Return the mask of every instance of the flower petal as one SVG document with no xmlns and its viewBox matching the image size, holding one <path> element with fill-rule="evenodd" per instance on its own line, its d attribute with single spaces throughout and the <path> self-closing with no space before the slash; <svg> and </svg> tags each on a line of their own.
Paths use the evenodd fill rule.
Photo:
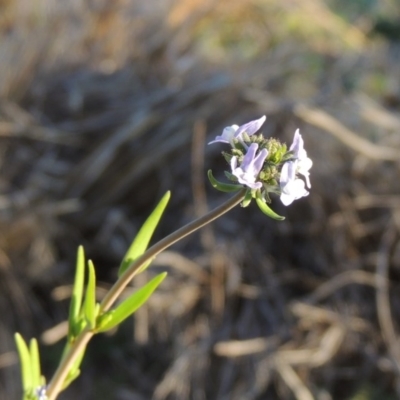
<svg viewBox="0 0 400 400">
<path fill-rule="evenodd" d="M 264 164 L 264 162 L 268 155 L 268 150 L 266 149 L 262 149 L 259 154 L 255 157 L 253 165 L 255 172 L 258 175 L 260 172 Z"/>
<path fill-rule="evenodd" d="M 294 136 L 293 142 L 289 150 L 293 152 L 295 159 L 296 163 L 296 173 L 303 175 L 305 177 L 306 183 L 308 188 L 311 188 L 311 185 L 309 177 L 309 171 L 313 164 L 311 158 L 307 157 L 307 153 L 304 147 L 304 142 L 300 133 L 299 129 L 297 129 Z"/>
<path fill-rule="evenodd" d="M 307 157 L 307 158 L 300 160 L 299 161 L 297 167 L 297 172 L 305 177 L 308 189 L 309 188 L 311 188 L 311 185 L 309 177 L 310 173 L 309 174 L 309 169 L 312 167 L 313 163 L 311 159 Z"/>
<path fill-rule="evenodd" d="M 307 196 L 309 193 L 305 188 L 305 184 L 303 180 L 299 179 L 294 179 L 296 180 L 289 181 L 286 185 L 282 190 L 280 198 L 282 202 L 285 206 L 289 205 L 295 200 L 299 199 L 299 198 Z"/>
<path fill-rule="evenodd" d="M 235 156 L 233 156 L 230 161 L 230 164 L 232 171 L 236 169 L 237 167 L 237 157 Z"/>
<path fill-rule="evenodd" d="M 280 180 L 281 194 L 280 198 L 282 202 L 285 206 L 289 205 L 295 200 L 308 195 L 309 193 L 305 188 L 305 184 L 303 180 L 296 178 L 296 172 L 298 171 L 298 167 L 299 161 L 294 159 L 293 161 L 289 161 L 284 164 L 281 171 Z M 306 180 L 308 177 L 306 175 Z"/>
<path fill-rule="evenodd" d="M 241 138 L 241 135 L 245 132 L 250 136 L 257 132 L 266 120 L 266 116 L 265 115 L 260 118 L 256 120 L 251 121 L 243 125 L 238 128 L 235 134 L 235 138 Z"/>
<path fill-rule="evenodd" d="M 258 149 L 258 144 L 252 143 L 246 153 L 243 159 L 241 166 L 237 168 L 237 158 L 232 156 L 231 162 L 232 174 L 238 178 L 239 183 L 243 184 L 253 189 L 258 189 L 262 187 L 262 182 L 256 182 L 259 173 L 268 154 L 268 150 L 264 149 L 256 156 L 256 153 Z"/>
<path fill-rule="evenodd" d="M 281 189 L 286 186 L 288 182 L 293 181 L 295 178 L 297 163 L 296 161 L 288 161 L 283 165 L 280 176 L 280 183 Z"/>
<path fill-rule="evenodd" d="M 245 132 L 250 136 L 257 132 L 265 121 L 266 117 L 265 115 L 260 118 L 256 120 L 251 121 L 239 127 L 238 125 L 234 125 L 224 128 L 222 135 L 218 135 L 214 140 L 208 143 L 209 144 L 218 143 L 216 142 L 225 143 L 231 143 L 234 138 L 242 139 L 242 134 Z"/>
<path fill-rule="evenodd" d="M 307 156 L 306 152 L 304 149 L 304 142 L 300 133 L 299 129 L 298 128 L 295 132 L 295 133 L 292 145 L 291 145 L 289 150 L 293 152 L 295 157 L 299 159 L 306 158 Z"/>
<path fill-rule="evenodd" d="M 238 125 L 233 125 L 223 129 L 222 135 L 218 135 L 214 140 L 208 143 L 209 144 L 218 143 L 216 142 L 227 143 L 231 143 L 233 139 L 235 136 L 235 134 L 239 127 Z"/>
</svg>

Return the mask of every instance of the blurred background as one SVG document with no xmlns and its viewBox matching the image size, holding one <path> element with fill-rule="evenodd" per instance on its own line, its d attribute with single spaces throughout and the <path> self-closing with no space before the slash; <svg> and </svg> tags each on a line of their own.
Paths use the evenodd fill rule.
<svg viewBox="0 0 400 400">
<path fill-rule="evenodd" d="M 170 275 L 136 316 L 111 334 L 96 336 L 89 346 L 80 378 L 59 398 L 65 399 L 202 400 L 320 399 L 387 400 L 400 397 L 400 347 L 398 339 L 400 311 L 400 155 L 400 0 L 235 0 L 166 0 L 157 2 L 134 0 L 1 0 L 0 11 L 0 400 L 21 398 L 19 367 L 13 337 L 14 332 L 39 339 L 44 372 L 48 379 L 53 375 L 63 345 L 77 246 L 82 243 L 97 269 L 99 300 L 115 279 L 119 262 L 141 224 L 164 193 L 171 189 L 173 198 L 155 235 L 158 239 L 226 200 L 228 195 L 212 190 L 205 174 L 210 167 L 220 179 L 227 165 L 221 156 L 221 145 L 206 146 L 226 125 L 241 124 L 267 114 L 262 133 L 290 143 L 296 128 L 301 130 L 309 156 L 313 159 L 311 195 L 286 208 L 274 197 L 272 208 L 287 219 L 281 223 L 263 216 L 254 204 L 245 209 L 239 208 L 159 256 L 153 267 L 136 278 L 130 291 L 165 269 Z"/>
</svg>

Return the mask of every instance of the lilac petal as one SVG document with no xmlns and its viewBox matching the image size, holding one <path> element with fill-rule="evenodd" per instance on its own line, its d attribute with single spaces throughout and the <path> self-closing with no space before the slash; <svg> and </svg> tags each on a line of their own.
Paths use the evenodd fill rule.
<svg viewBox="0 0 400 400">
<path fill-rule="evenodd" d="M 309 170 L 312 165 L 312 160 L 306 156 L 307 154 L 304 148 L 304 142 L 300 134 L 299 130 L 296 130 L 292 144 L 289 151 L 293 151 L 295 159 L 291 161 L 287 161 L 282 167 L 280 178 L 280 182 L 281 194 L 280 199 L 285 206 L 289 205 L 294 201 L 309 194 L 305 187 L 307 184 L 307 188 L 311 187 L 309 176 Z M 297 174 L 301 174 L 305 177 L 306 183 L 301 179 L 297 178 Z"/>
<path fill-rule="evenodd" d="M 293 161 L 289 161 L 284 164 L 281 171 L 280 181 L 281 193 L 280 199 L 285 206 L 289 205 L 295 200 L 308 195 L 309 193 L 305 188 L 305 184 L 303 180 L 296 178 L 296 171 L 298 167 L 298 160 Z"/>
<path fill-rule="evenodd" d="M 247 152 L 244 157 L 241 166 L 242 169 L 246 171 L 247 170 L 250 168 L 252 168 L 252 163 L 253 165 L 255 155 L 258 148 L 258 144 L 254 143 L 252 143 L 248 149 Z"/>
<path fill-rule="evenodd" d="M 238 174 L 234 176 L 237 176 L 239 183 L 240 183 L 249 187 L 252 189 L 259 189 L 262 187 L 262 183 L 258 181 L 259 182 L 254 182 L 252 178 L 245 174 Z"/>
<path fill-rule="evenodd" d="M 312 166 L 312 164 L 313 164 L 311 159 L 306 157 L 306 158 L 299 161 L 298 164 L 297 168 L 297 172 L 305 177 L 307 186 L 309 188 L 311 188 L 311 185 L 309 175 L 310 175 L 309 170 Z"/>
<path fill-rule="evenodd" d="M 259 173 L 268 154 L 268 150 L 264 149 L 256 156 L 255 155 L 258 148 L 258 144 L 252 143 L 249 148 L 243 160 L 241 167 L 247 174 L 256 177 Z"/>
<path fill-rule="evenodd" d="M 242 139 L 242 133 L 246 132 L 250 136 L 257 132 L 265 121 L 267 116 L 263 116 L 256 120 L 251 121 L 239 127 L 238 125 L 234 125 L 224 128 L 222 135 L 218 135 L 214 140 L 208 143 L 209 144 L 218 143 L 216 142 L 225 143 L 231 143 L 234 138 Z"/>
<path fill-rule="evenodd" d="M 233 156 L 230 161 L 231 170 L 234 171 L 237 167 L 237 157 L 235 156 Z"/>
<path fill-rule="evenodd" d="M 42 387 L 38 387 L 35 392 L 36 392 L 36 397 L 37 395 L 38 400 L 45 400 L 47 399 L 46 390 L 46 386 L 40 386 Z"/>
<path fill-rule="evenodd" d="M 298 128 L 295 132 L 292 145 L 290 147 L 290 151 L 294 151 L 295 152 L 299 149 L 304 147 L 304 143 L 301 136 L 299 129 Z"/>
<path fill-rule="evenodd" d="M 237 158 L 232 156 L 231 162 L 232 174 L 238 178 L 239 183 L 243 184 L 253 189 L 258 189 L 262 187 L 262 182 L 255 182 L 258 175 L 269 152 L 264 148 L 256 157 L 256 153 L 258 149 L 258 144 L 252 143 L 249 148 L 243 159 L 241 166 L 238 168 L 236 168 L 237 164 Z"/>
<path fill-rule="evenodd" d="M 266 116 L 265 115 L 260 118 L 256 120 L 251 121 L 243 125 L 238 128 L 235 134 L 235 138 L 241 138 L 242 133 L 246 132 L 248 136 L 250 136 L 257 132 L 266 120 Z"/>
<path fill-rule="evenodd" d="M 312 160 L 308 157 L 306 152 L 304 148 L 304 142 L 298 130 L 296 130 L 293 142 L 290 148 L 290 151 L 293 151 L 297 161 L 296 172 L 304 176 L 306 180 L 307 186 L 309 188 L 311 188 L 311 185 L 309 177 L 309 171 L 312 166 Z"/>
<path fill-rule="evenodd" d="M 209 144 L 218 143 L 216 142 L 227 143 L 231 143 L 231 142 L 235 136 L 235 132 L 238 130 L 239 126 L 237 125 L 233 125 L 223 129 L 222 135 L 218 135 L 214 140 L 208 143 Z"/>
<path fill-rule="evenodd" d="M 266 158 L 268 155 L 268 150 L 266 149 L 262 149 L 259 154 L 255 157 L 253 165 L 254 171 L 254 172 L 257 176 L 260 172 L 264 164 L 264 162 Z"/>
<path fill-rule="evenodd" d="M 294 156 L 298 159 L 302 159 L 307 158 L 307 154 L 305 150 L 304 149 L 304 142 L 300 133 L 299 129 L 298 128 L 295 132 L 295 133 L 292 145 L 291 145 L 289 150 L 294 152 Z"/>
<path fill-rule="evenodd" d="M 280 176 L 280 185 L 282 189 L 289 182 L 295 180 L 297 162 L 295 161 L 288 161 L 283 165 Z"/>
<path fill-rule="evenodd" d="M 289 181 L 286 185 L 282 190 L 281 194 L 280 199 L 285 206 L 286 206 L 290 205 L 293 201 L 306 196 L 310 193 L 305 189 L 305 184 L 303 180 L 299 179 L 296 179 L 292 181 Z"/>
</svg>

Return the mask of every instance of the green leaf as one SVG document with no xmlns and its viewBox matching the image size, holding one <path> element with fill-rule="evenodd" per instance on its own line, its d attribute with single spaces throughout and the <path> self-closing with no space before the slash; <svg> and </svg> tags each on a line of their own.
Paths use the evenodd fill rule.
<svg viewBox="0 0 400 400">
<path fill-rule="evenodd" d="M 147 248 L 155 229 L 157 226 L 170 198 L 170 192 L 168 191 L 163 197 L 158 204 L 154 210 L 147 219 L 139 231 L 123 259 L 119 268 L 118 276 L 121 276 L 132 263 L 145 252 Z M 144 270 L 150 263 L 150 262 L 141 268 L 140 272 Z"/>
<path fill-rule="evenodd" d="M 241 204 L 244 208 L 248 206 L 250 204 L 253 197 L 252 191 L 248 189 L 243 200 Z"/>
<path fill-rule="evenodd" d="M 131 315 L 147 301 L 150 296 L 159 285 L 163 281 L 168 274 L 165 272 L 158 275 L 147 283 L 146 285 L 139 289 L 129 297 L 120 304 L 114 311 L 111 315 L 111 319 L 106 323 L 102 324 L 101 328 L 96 329 L 99 332 L 103 332 L 113 328 L 119 324 Z"/>
<path fill-rule="evenodd" d="M 92 261 L 90 259 L 88 262 L 88 269 L 89 271 L 88 276 L 88 280 L 85 299 L 83 307 L 85 320 L 87 320 L 92 330 L 95 326 L 96 316 L 96 282 L 95 269 Z"/>
<path fill-rule="evenodd" d="M 19 333 L 15 333 L 15 339 L 17 348 L 19 355 L 21 366 L 21 371 L 22 383 L 23 389 L 25 393 L 33 388 L 32 369 L 31 359 L 29 350 L 27 344 Z"/>
<path fill-rule="evenodd" d="M 268 216 L 276 220 L 283 220 L 286 218 L 277 214 L 272 210 L 269 207 L 262 198 L 260 193 L 258 191 L 256 198 L 256 202 L 262 212 Z"/>
<path fill-rule="evenodd" d="M 30 342 L 31 370 L 32 380 L 32 384 L 33 388 L 36 388 L 42 385 L 41 369 L 40 364 L 39 350 L 37 340 L 33 338 Z"/>
<path fill-rule="evenodd" d="M 69 315 L 69 332 L 68 337 L 70 341 L 79 334 L 80 316 L 83 294 L 84 285 L 85 269 L 85 257 L 83 245 L 78 247 L 76 266 L 75 278 L 73 288 L 70 306 Z"/>
<path fill-rule="evenodd" d="M 107 325 L 112 321 L 113 315 L 115 312 L 115 310 L 110 310 L 106 312 L 105 312 L 97 318 L 96 329 L 98 332 L 102 332 L 103 331 L 103 327 Z"/>
<path fill-rule="evenodd" d="M 75 370 L 70 370 L 62 386 L 62 390 L 64 390 L 76 379 L 77 379 L 80 374 L 80 369 L 73 369 Z"/>
<path fill-rule="evenodd" d="M 208 177 L 210 182 L 213 187 L 220 191 L 229 193 L 231 192 L 235 192 L 243 188 L 243 186 L 238 184 L 235 184 L 223 183 L 215 179 L 213 175 L 211 170 L 208 170 Z"/>
<path fill-rule="evenodd" d="M 69 386 L 71 382 L 77 378 L 79 376 L 80 372 L 80 366 L 83 360 L 85 353 L 86 349 L 86 345 L 85 347 L 78 356 L 72 365 L 69 369 L 69 371 L 67 377 L 66 377 L 62 386 L 63 390 Z M 64 350 L 62 358 L 66 357 L 65 356 L 71 348 L 71 344 L 67 342 L 67 344 Z"/>
</svg>

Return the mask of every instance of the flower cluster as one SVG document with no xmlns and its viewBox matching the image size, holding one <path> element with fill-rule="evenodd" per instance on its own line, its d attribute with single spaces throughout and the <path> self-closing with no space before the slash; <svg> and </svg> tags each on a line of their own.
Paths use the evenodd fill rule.
<svg viewBox="0 0 400 400">
<path fill-rule="evenodd" d="M 298 129 L 295 133 L 293 142 L 288 151 L 286 145 L 273 138 L 266 139 L 262 134 L 256 134 L 266 120 L 265 116 L 240 126 L 234 125 L 225 128 L 221 134 L 208 144 L 225 143 L 230 145 L 230 151 L 222 152 L 232 171 L 225 173 L 228 179 L 236 183 L 228 185 L 218 182 L 209 171 L 209 177 L 213 186 L 220 190 L 227 191 L 239 190 L 243 186 L 248 188 L 252 198 L 256 199 L 259 206 L 266 207 L 262 203 L 270 202 L 269 193 L 275 193 L 280 195 L 281 202 L 286 206 L 291 204 L 295 200 L 308 195 L 311 187 L 309 176 L 309 171 L 312 165 L 312 160 L 308 157 L 304 147 L 304 142 Z M 299 175 L 303 176 L 305 180 L 300 179 Z"/>
</svg>

